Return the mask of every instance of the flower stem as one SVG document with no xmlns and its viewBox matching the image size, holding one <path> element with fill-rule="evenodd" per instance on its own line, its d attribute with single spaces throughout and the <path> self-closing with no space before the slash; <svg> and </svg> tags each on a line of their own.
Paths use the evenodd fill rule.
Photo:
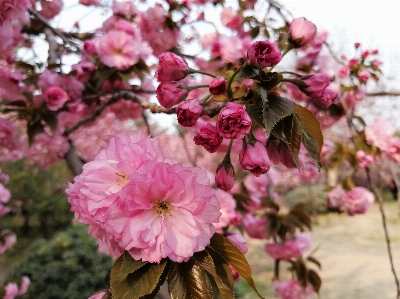
<svg viewBox="0 0 400 299">
<path fill-rule="evenodd" d="M 189 74 L 196 74 L 196 73 L 205 75 L 215 78 L 217 78 L 217 76 L 213 74 L 208 73 L 200 70 L 190 69 L 189 72 Z"/>
<path fill-rule="evenodd" d="M 211 98 L 212 94 L 209 94 L 200 100 L 200 104 L 204 106 L 206 104 L 207 100 Z"/>
<path fill-rule="evenodd" d="M 294 72 L 286 71 L 280 72 L 282 74 L 289 74 L 294 75 L 298 77 L 302 77 L 302 75 Z"/>
<path fill-rule="evenodd" d="M 187 90 L 190 91 L 201 88 L 207 88 L 210 86 L 208 85 L 197 85 L 193 86 L 187 86 Z"/>
<path fill-rule="evenodd" d="M 233 141 L 233 139 L 231 139 L 229 144 L 228 149 L 225 156 L 223 160 L 223 163 L 227 163 L 231 164 L 231 160 L 230 155 L 232 147 Z"/>
<path fill-rule="evenodd" d="M 241 69 L 243 68 L 244 64 L 237 69 L 235 71 L 230 78 L 228 82 L 228 86 L 227 91 L 229 97 L 233 97 L 231 96 L 233 95 L 231 85 L 234 79 Z"/>
</svg>

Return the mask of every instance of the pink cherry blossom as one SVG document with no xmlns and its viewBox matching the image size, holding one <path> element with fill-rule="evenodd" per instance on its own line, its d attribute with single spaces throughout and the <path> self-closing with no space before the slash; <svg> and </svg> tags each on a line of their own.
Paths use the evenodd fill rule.
<svg viewBox="0 0 400 299">
<path fill-rule="evenodd" d="M 232 220 L 237 220 L 236 203 L 234 199 L 231 194 L 221 190 L 215 190 L 215 195 L 216 195 L 221 207 L 220 212 L 221 212 L 221 216 L 218 223 L 214 226 L 216 226 L 217 231 L 222 232 L 222 229 L 226 227 L 231 224 Z"/>
<path fill-rule="evenodd" d="M 85 40 L 83 45 L 83 49 L 85 53 L 87 53 L 89 55 L 95 55 L 97 54 L 97 50 L 96 45 L 92 40 Z"/>
<path fill-rule="evenodd" d="M 282 57 L 280 50 L 277 45 L 268 41 L 258 41 L 253 43 L 248 50 L 247 55 L 247 60 L 248 64 L 254 66 L 257 64 L 263 68 L 272 66 L 277 64 L 281 61 Z"/>
<path fill-rule="evenodd" d="M 234 178 L 235 174 L 233 166 L 229 163 L 220 163 L 217 168 L 216 172 L 215 181 L 217 187 L 227 192 L 231 190 L 234 185 Z"/>
<path fill-rule="evenodd" d="M 65 137 L 61 136 L 50 136 L 45 133 L 41 133 L 36 136 L 34 142 L 28 151 L 27 156 L 33 161 L 38 164 L 42 166 L 47 167 L 61 160 L 68 151 L 70 147 Z"/>
<path fill-rule="evenodd" d="M 110 141 L 110 145 L 96 156 L 95 160 L 85 165 L 82 174 L 75 178 L 75 183 L 69 186 L 67 193 L 77 220 L 91 225 L 91 234 L 98 238 L 103 250 L 111 253 L 127 250 L 134 259 L 152 262 L 157 262 L 167 257 L 174 261 L 181 262 L 188 260 L 195 252 L 203 250 L 208 245 L 215 230 L 214 224 L 218 223 L 220 215 L 218 202 L 205 172 L 198 168 L 188 167 L 181 164 L 170 164 L 164 156 L 161 148 L 156 140 L 150 138 L 142 139 L 139 132 L 131 136 L 118 135 Z"/>
<path fill-rule="evenodd" d="M 358 72 L 357 75 L 361 83 L 366 83 L 369 79 L 371 75 L 372 74 L 368 71 L 366 70 L 362 70 Z"/>
<path fill-rule="evenodd" d="M 317 28 L 314 23 L 310 22 L 303 18 L 295 18 L 291 23 L 289 30 L 288 41 L 296 48 L 298 48 L 306 45 L 311 42 L 315 35 L 317 30 Z"/>
<path fill-rule="evenodd" d="M 359 102 L 365 98 L 366 94 L 364 90 L 360 88 L 356 88 L 358 89 L 353 89 L 343 94 L 342 99 L 348 109 L 352 109 L 355 105 L 355 104 Z"/>
<path fill-rule="evenodd" d="M 309 283 L 308 282 L 306 288 L 303 288 L 299 281 L 295 279 L 288 279 L 290 280 L 281 281 L 275 280 L 273 283 L 273 287 L 275 291 L 275 295 L 280 298 L 283 299 L 310 299 L 313 294 L 313 288 L 311 284 Z"/>
<path fill-rule="evenodd" d="M 287 240 L 281 244 L 278 243 L 266 244 L 265 247 L 266 252 L 274 259 L 279 259 L 288 261 L 301 255 L 306 251 L 310 249 L 312 243 L 312 239 L 310 233 L 296 233 L 293 240 Z"/>
<path fill-rule="evenodd" d="M 213 80 L 209 86 L 209 92 L 213 95 L 221 95 L 226 93 L 228 84 L 228 81 L 223 78 L 217 78 Z"/>
<path fill-rule="evenodd" d="M 313 75 L 308 75 L 302 78 L 303 81 L 306 85 L 306 87 L 301 87 L 301 90 L 306 94 L 311 97 L 316 95 L 325 90 L 330 84 L 330 80 L 328 76 L 326 74 L 322 73 L 318 73 Z"/>
<path fill-rule="evenodd" d="M 385 153 L 387 154 L 388 158 L 395 162 L 396 163 L 400 163 L 400 138 L 398 138 L 394 137 L 390 139 L 388 147 Z"/>
<path fill-rule="evenodd" d="M 1 27 L 8 21 L 14 19 L 18 19 L 25 18 L 25 16 L 22 16 L 27 13 L 28 8 L 31 8 L 31 2 L 28 0 L 3 0 L 1 5 L 0 8 L 0 27 Z"/>
<path fill-rule="evenodd" d="M 195 125 L 197 121 L 204 112 L 204 108 L 197 99 L 190 99 L 181 103 L 177 106 L 176 111 L 178 122 L 181 125 L 185 127 L 191 127 Z"/>
<path fill-rule="evenodd" d="M 217 125 L 217 129 L 221 136 L 228 139 L 238 139 L 242 138 L 249 133 L 252 123 L 250 117 L 247 113 L 244 105 L 238 104 L 232 102 L 228 102 L 225 108 L 221 110 L 218 116 Z"/>
<path fill-rule="evenodd" d="M 169 52 L 165 52 L 167 53 L 162 53 L 159 57 L 159 64 L 155 76 L 158 82 L 162 83 L 176 81 L 183 79 L 188 74 L 189 68 L 186 61 L 181 57 Z"/>
<path fill-rule="evenodd" d="M 4 287 L 5 291 L 5 294 L 3 298 L 4 299 L 14 299 L 18 294 L 18 287 L 16 283 L 9 283 Z"/>
<path fill-rule="evenodd" d="M 367 142 L 372 145 L 379 148 L 384 151 L 387 150 L 390 145 L 390 140 L 395 132 L 393 125 L 386 119 L 382 117 L 377 117 L 373 122 L 365 127 L 365 134 Z"/>
<path fill-rule="evenodd" d="M 326 89 L 319 93 L 314 95 L 311 99 L 313 103 L 321 107 L 322 108 L 327 108 L 332 104 L 339 98 L 340 94 L 338 90 L 331 88 L 326 88 Z"/>
<path fill-rule="evenodd" d="M 4 230 L 0 232 L 0 254 L 3 254 L 13 246 L 16 242 L 17 238 L 16 234 L 8 230 Z"/>
<path fill-rule="evenodd" d="M 345 66 L 340 67 L 338 71 L 338 74 L 339 78 L 343 79 L 347 77 L 349 73 L 349 67 L 347 65 L 343 65 Z"/>
<path fill-rule="evenodd" d="M 248 250 L 247 246 L 245 245 L 248 241 L 242 234 L 238 233 L 230 233 L 225 237 L 241 250 L 243 254 L 246 254 Z"/>
<path fill-rule="evenodd" d="M 231 29 L 235 30 L 239 29 L 242 25 L 243 21 L 243 18 L 239 15 L 230 7 L 224 7 L 221 13 L 221 21 L 223 25 Z"/>
<path fill-rule="evenodd" d="M 356 152 L 356 158 L 358 163 L 361 168 L 364 168 L 368 166 L 374 162 L 374 157 L 366 153 L 365 151 L 360 150 Z"/>
<path fill-rule="evenodd" d="M 156 92 L 156 96 L 161 106 L 165 107 L 166 108 L 171 108 L 186 99 L 188 92 L 185 86 L 185 85 L 178 83 L 180 82 L 174 82 L 176 83 L 170 82 L 172 83 L 161 83 L 157 88 Z"/>
<path fill-rule="evenodd" d="M 101 291 L 101 292 L 96 293 L 87 299 L 102 299 L 105 294 L 106 296 L 106 292 L 105 291 Z"/>
<path fill-rule="evenodd" d="M 98 54 L 100 58 L 101 62 L 110 67 L 114 67 L 120 70 L 125 70 L 139 62 L 141 56 L 150 54 L 150 51 L 144 48 L 140 39 L 135 38 L 125 32 L 113 30 L 108 32 L 102 36 L 98 40 Z"/>
<path fill-rule="evenodd" d="M 69 99 L 69 97 L 67 93 L 61 88 L 57 86 L 53 86 L 49 88 L 48 88 L 44 94 L 43 97 L 47 105 L 48 109 L 52 111 L 56 111 L 62 108 L 64 105 Z"/>
<path fill-rule="evenodd" d="M 23 79 L 23 75 L 21 73 L 14 71 L 12 71 L 4 67 L 0 67 L 0 98 L 2 98 L 10 100 L 23 100 L 25 99 L 23 95 L 21 94 L 23 90 L 21 88 L 20 84 Z M 0 37 L 1 39 L 1 35 L 0 33 Z"/>
<path fill-rule="evenodd" d="M 63 5 L 63 1 L 61 0 L 47 0 L 45 1 L 41 1 L 42 9 L 40 12 L 40 13 L 44 18 L 49 19 L 49 20 L 53 18 L 61 12 Z"/>
<path fill-rule="evenodd" d="M 39 79 L 38 84 L 44 94 L 50 87 L 57 86 L 63 89 L 73 100 L 81 98 L 84 88 L 84 84 L 74 77 L 70 75 L 62 76 L 58 74 L 53 72 L 46 68 L 41 74 Z"/>
<path fill-rule="evenodd" d="M 79 3 L 86 6 L 99 6 L 100 4 L 99 0 L 79 0 Z"/>
<path fill-rule="evenodd" d="M 269 237 L 267 224 L 267 220 L 265 217 L 261 218 L 254 216 L 251 214 L 246 214 L 242 221 L 243 223 L 244 228 L 246 232 L 251 238 L 262 239 L 268 239 Z"/>
<path fill-rule="evenodd" d="M 347 192 L 339 185 L 332 190 L 328 193 L 329 203 L 330 207 L 337 207 L 341 212 L 345 212 L 352 216 L 356 214 L 363 214 L 367 211 L 374 201 L 374 195 L 370 191 L 363 187 L 354 187 L 351 191 Z"/>
<path fill-rule="evenodd" d="M 239 159 L 241 166 L 245 169 L 249 171 L 256 176 L 260 176 L 260 175 L 265 173 L 270 170 L 271 165 L 265 146 L 261 142 L 257 140 L 258 141 L 247 143 L 239 155 Z"/>
<path fill-rule="evenodd" d="M 206 125 L 201 128 L 198 134 L 194 136 L 193 141 L 198 145 L 202 145 L 208 152 L 213 153 L 217 150 L 219 146 L 220 146 L 223 139 L 218 132 L 216 128 L 209 123 L 206 124 Z"/>
<path fill-rule="evenodd" d="M 9 150 L 10 151 L 17 150 L 19 146 L 17 129 L 11 121 L 1 118 L 0 119 L 0 148 L 5 148 Z"/>
</svg>

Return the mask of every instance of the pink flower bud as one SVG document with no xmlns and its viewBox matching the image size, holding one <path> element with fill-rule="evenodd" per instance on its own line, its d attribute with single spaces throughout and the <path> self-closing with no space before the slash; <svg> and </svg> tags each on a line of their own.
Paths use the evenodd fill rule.
<svg viewBox="0 0 400 299">
<path fill-rule="evenodd" d="M 362 52 L 361 56 L 364 60 L 365 59 L 370 55 L 370 51 L 368 50 L 366 50 Z"/>
<path fill-rule="evenodd" d="M 198 145 L 202 145 L 208 152 L 213 153 L 216 151 L 221 144 L 223 139 L 220 135 L 215 127 L 208 123 L 208 124 L 201 128 L 198 134 L 193 138 L 194 142 Z"/>
<path fill-rule="evenodd" d="M 317 94 L 313 97 L 312 98 L 313 103 L 314 103 L 322 108 L 328 108 L 340 95 L 338 91 L 334 89 L 328 88 Z"/>
<path fill-rule="evenodd" d="M 354 58 L 353 58 L 349 60 L 348 65 L 350 68 L 355 67 L 358 63 L 358 59 Z"/>
<path fill-rule="evenodd" d="M 303 92 L 307 95 L 311 97 L 314 96 L 319 93 L 326 89 L 330 84 L 330 80 L 328 76 L 326 74 L 322 73 L 316 73 L 316 74 L 308 76 L 306 76 L 302 78 L 303 82 L 308 86 L 306 87 L 300 87 Z"/>
<path fill-rule="evenodd" d="M 271 142 L 267 142 L 267 152 L 271 162 L 275 165 L 281 163 L 285 166 L 289 168 L 296 168 L 296 165 L 286 145 L 280 144 L 275 145 Z"/>
<path fill-rule="evenodd" d="M 178 122 L 181 125 L 185 127 L 190 127 L 194 126 L 199 118 L 204 112 L 204 108 L 197 99 L 191 99 L 186 101 L 179 104 L 176 110 Z"/>
<path fill-rule="evenodd" d="M 357 162 L 361 169 L 362 167 L 363 169 L 373 163 L 375 159 L 374 158 L 373 156 L 366 153 L 365 151 L 360 150 L 356 152 L 356 156 Z"/>
<path fill-rule="evenodd" d="M 47 105 L 48 109 L 52 111 L 56 111 L 63 107 L 64 103 L 69 100 L 69 97 L 67 93 L 61 88 L 57 86 L 51 86 L 53 87 L 48 88 L 44 95 L 44 99 Z"/>
<path fill-rule="evenodd" d="M 357 43 L 354 43 L 354 46 L 357 50 L 359 48 L 361 44 L 359 42 L 355 42 Z"/>
<path fill-rule="evenodd" d="M 216 172 L 215 181 L 215 182 L 218 188 L 219 188 L 227 192 L 234 186 L 234 179 L 235 173 L 232 164 L 223 162 L 218 165 Z"/>
<path fill-rule="evenodd" d="M 228 81 L 223 78 L 217 78 L 213 80 L 209 86 L 209 92 L 213 95 L 221 95 L 226 93 L 228 84 Z"/>
<path fill-rule="evenodd" d="M 348 75 L 349 67 L 346 65 L 342 66 L 338 71 L 338 74 L 339 78 L 343 79 L 347 77 Z"/>
<path fill-rule="evenodd" d="M 371 62 L 371 66 L 374 68 L 378 68 L 379 66 L 383 64 L 384 63 L 380 60 L 378 59 L 376 59 Z"/>
<path fill-rule="evenodd" d="M 272 66 L 277 64 L 281 61 L 282 57 L 280 50 L 277 45 L 268 41 L 258 41 L 253 43 L 248 50 L 247 55 L 247 60 L 248 64 L 254 66 L 258 64 L 263 68 Z"/>
<path fill-rule="evenodd" d="M 289 30 L 288 40 L 295 48 L 299 48 L 311 42 L 315 35 L 317 30 L 317 28 L 315 24 L 309 21 L 308 21 L 304 18 L 297 18 L 292 21 Z"/>
<path fill-rule="evenodd" d="M 251 238 L 262 239 L 268 239 L 269 237 L 267 223 L 267 219 L 266 217 L 260 218 L 256 217 L 251 214 L 247 214 L 243 219 L 243 225 L 246 232 Z"/>
<path fill-rule="evenodd" d="M 162 53 L 159 57 L 159 65 L 156 71 L 155 78 L 156 76 L 157 81 L 162 83 L 176 81 L 183 79 L 188 74 L 189 68 L 186 61 L 181 57 L 169 52 L 165 52 L 167 53 Z"/>
<path fill-rule="evenodd" d="M 247 143 L 239 155 L 239 159 L 241 166 L 245 169 L 250 171 L 254 175 L 258 177 L 259 176 L 269 171 L 271 165 L 265 146 L 261 142 L 257 140 L 258 141 Z"/>
<path fill-rule="evenodd" d="M 85 40 L 83 45 L 83 49 L 86 54 L 91 55 L 96 55 L 97 53 L 96 47 L 93 41 L 91 40 Z"/>
<path fill-rule="evenodd" d="M 369 71 L 365 70 L 362 70 L 357 73 L 359 79 L 361 83 L 366 83 L 369 79 L 371 75 Z"/>
<path fill-rule="evenodd" d="M 181 84 L 177 82 L 178 83 L 163 83 L 158 86 L 156 92 L 156 96 L 161 106 L 165 107 L 166 108 L 171 108 L 176 105 L 185 100 L 188 94 L 188 91 L 184 89 L 184 85 Z"/>
<path fill-rule="evenodd" d="M 250 118 L 245 109 L 245 105 L 237 104 L 232 102 L 228 102 L 225 108 L 221 110 L 218 116 L 217 124 L 217 129 L 221 136 L 228 139 L 239 139 L 243 137 L 250 132 L 251 127 L 252 123 Z"/>
</svg>

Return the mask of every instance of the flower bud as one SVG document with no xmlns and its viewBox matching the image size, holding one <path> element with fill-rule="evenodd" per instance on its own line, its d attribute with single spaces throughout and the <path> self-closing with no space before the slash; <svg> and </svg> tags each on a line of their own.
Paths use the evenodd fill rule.
<svg viewBox="0 0 400 299">
<path fill-rule="evenodd" d="M 157 81 L 162 83 L 176 81 L 180 80 L 186 77 L 188 73 L 189 69 L 186 61 L 181 57 L 169 52 L 165 52 L 167 53 L 162 53 L 159 57 L 159 65 L 156 71 L 155 78 L 156 76 Z"/>
<path fill-rule="evenodd" d="M 217 124 L 217 129 L 221 136 L 228 139 L 238 139 L 243 137 L 250 132 L 251 127 L 252 123 L 250 117 L 247 113 L 244 105 L 238 104 L 232 102 L 228 102 L 225 108 L 221 110 L 218 116 Z"/>
<path fill-rule="evenodd" d="M 229 189 L 230 191 L 234 185 L 234 178 L 235 174 L 234 169 L 231 163 L 221 162 L 218 166 L 216 171 L 215 182 L 218 188 L 219 188 L 229 193 Z"/>
<path fill-rule="evenodd" d="M 217 78 L 213 80 L 209 86 L 209 92 L 213 95 L 222 95 L 226 93 L 228 84 L 228 81 L 223 78 Z"/>
<path fill-rule="evenodd" d="M 330 84 L 330 80 L 328 76 L 326 74 L 322 73 L 316 73 L 316 74 L 308 76 L 302 77 L 302 81 L 308 86 L 306 87 L 300 86 L 300 89 L 307 95 L 311 97 L 321 92 L 327 88 Z"/>
<path fill-rule="evenodd" d="M 338 91 L 330 88 L 328 88 L 317 94 L 313 97 L 312 98 L 313 103 L 314 103 L 322 108 L 328 108 L 339 96 L 340 95 Z"/>
<path fill-rule="evenodd" d="M 358 72 L 357 75 L 361 83 L 366 83 L 369 79 L 371 75 L 369 71 L 365 70 L 362 70 Z"/>
<path fill-rule="evenodd" d="M 188 92 L 185 88 L 185 86 L 177 82 L 175 83 L 163 83 L 158 86 L 156 92 L 156 96 L 161 106 L 165 107 L 166 108 L 171 108 L 186 99 Z"/>
<path fill-rule="evenodd" d="M 199 118 L 204 112 L 204 108 L 197 99 L 190 99 L 178 105 L 176 112 L 177 114 L 178 123 L 183 126 L 186 127 L 190 127 L 194 126 Z"/>
<path fill-rule="evenodd" d="M 208 124 L 201 128 L 198 134 L 193 138 L 194 142 L 198 145 L 202 145 L 208 152 L 213 153 L 216 151 L 221 144 L 223 139 L 220 135 L 215 127 L 208 123 Z"/>
<path fill-rule="evenodd" d="M 245 145 L 243 149 L 239 155 L 239 159 L 241 166 L 245 169 L 250 171 L 254 175 L 258 177 L 259 176 L 269 171 L 271 164 L 266 150 L 264 146 L 260 141 L 257 140 L 254 142 L 251 141 Z"/>
<path fill-rule="evenodd" d="M 295 48 L 299 48 L 311 42 L 315 35 L 317 30 L 317 28 L 314 23 L 308 21 L 304 18 L 295 18 L 290 25 L 288 39 L 289 43 L 293 45 Z"/>
<path fill-rule="evenodd" d="M 258 41 L 253 43 L 248 50 L 247 55 L 247 61 L 249 65 L 254 66 L 259 65 L 263 68 L 272 66 L 277 64 L 281 61 L 282 57 L 280 50 L 277 45 L 268 41 Z"/>
<path fill-rule="evenodd" d="M 69 100 L 69 97 L 67 93 L 61 88 L 57 86 L 53 86 L 49 88 L 48 88 L 44 95 L 44 99 L 47 105 L 48 109 L 52 111 L 56 111 L 63 107 L 64 103 Z"/>
</svg>

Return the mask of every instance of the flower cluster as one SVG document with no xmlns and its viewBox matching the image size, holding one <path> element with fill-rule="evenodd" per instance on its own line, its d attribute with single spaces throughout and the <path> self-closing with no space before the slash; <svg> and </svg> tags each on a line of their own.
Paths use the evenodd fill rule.
<svg viewBox="0 0 400 299">
<path fill-rule="evenodd" d="M 328 193 L 329 203 L 330 207 L 337 207 L 341 212 L 345 212 L 352 216 L 356 214 L 364 214 L 374 202 L 374 195 L 370 191 L 363 187 L 354 187 L 351 191 L 347 192 L 339 185 L 332 190 Z"/>
<path fill-rule="evenodd" d="M 278 243 L 266 244 L 265 247 L 266 252 L 274 259 L 276 259 L 288 261 L 292 259 L 300 256 L 306 251 L 310 249 L 312 242 L 312 236 L 308 233 L 296 233 L 292 240 L 287 240 L 281 244 Z"/>
<path fill-rule="evenodd" d="M 134 259 L 158 263 L 163 258 L 169 258 L 174 261 L 181 262 L 188 260 L 195 252 L 203 250 L 208 244 L 221 215 L 220 206 L 205 172 L 200 169 L 173 163 L 165 157 L 157 140 L 149 138 L 142 139 L 140 133 L 129 136 L 119 135 L 112 139 L 108 147 L 100 152 L 93 161 L 86 164 L 81 175 L 75 177 L 75 183 L 70 185 L 67 192 L 76 220 L 89 224 L 89 233 L 98 239 L 100 250 L 114 256 L 120 255 L 126 249 Z"/>
<path fill-rule="evenodd" d="M 313 294 L 313 288 L 311 284 L 309 283 L 308 282 L 306 288 L 303 288 L 299 281 L 295 279 L 288 279 L 290 280 L 281 281 L 275 280 L 273 283 L 273 287 L 275 291 L 275 295 L 280 298 L 283 299 L 305 299 L 310 298 Z"/>
</svg>

